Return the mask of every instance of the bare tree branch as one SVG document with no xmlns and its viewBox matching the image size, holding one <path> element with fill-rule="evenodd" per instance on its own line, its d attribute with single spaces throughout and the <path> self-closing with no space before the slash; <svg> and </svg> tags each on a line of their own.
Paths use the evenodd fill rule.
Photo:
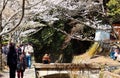
<svg viewBox="0 0 120 78">
<path fill-rule="evenodd" d="M 70 16 L 66 15 L 68 19 L 72 19 L 84 25 L 92 28 L 98 30 L 96 29 L 105 30 L 111 30 L 111 28 L 105 28 L 107 29 L 100 27 L 102 28 L 99 28 L 97 27 L 98 23 L 95 23 L 97 22 L 90 20 L 92 19 L 85 18 L 83 19 L 87 19 L 85 20 L 90 22 L 83 22 Z M 93 27 L 93 25 L 94 25 L 94 26 Z"/>
<path fill-rule="evenodd" d="M 3 30 L 0 34 L 1 35 L 6 34 L 12 31 L 17 28 L 20 24 L 24 16 L 24 12 L 25 4 L 25 0 L 23 0 L 22 5 L 22 15 L 19 22 L 17 23 L 19 24 L 15 24 L 17 25 L 13 28 L 5 32 Z"/>
<path fill-rule="evenodd" d="M 38 29 L 34 32 L 28 35 L 29 36 L 30 36 L 36 33 L 42 29 L 43 28 L 40 28 Z"/>
<path fill-rule="evenodd" d="M 1 13 L 2 13 L 6 6 L 8 1 L 10 0 L 5 0 L 7 1 L 4 0 L 2 10 L 1 8 Z"/>
<path fill-rule="evenodd" d="M 20 12 L 22 11 L 22 9 L 20 10 L 15 13 L 9 18 L 8 19 L 6 23 L 5 23 L 3 27 L 5 27 L 8 23 L 9 25 L 9 21 Z M 23 8 L 25 9 L 25 10 L 35 6 L 39 4 L 41 1 L 37 3 L 28 7 Z"/>
</svg>

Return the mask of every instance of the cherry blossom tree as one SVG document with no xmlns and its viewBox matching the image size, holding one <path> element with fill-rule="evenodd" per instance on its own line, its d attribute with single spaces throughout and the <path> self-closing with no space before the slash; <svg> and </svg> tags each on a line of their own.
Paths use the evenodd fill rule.
<svg viewBox="0 0 120 78">
<path fill-rule="evenodd" d="M 8 2 L 9 2 L 9 4 L 10 5 L 6 6 L 5 10 L 3 10 L 3 14 L 4 18 L 1 20 L 3 20 L 2 25 L 3 29 L 1 30 L 4 30 L 0 32 L 0 35 L 2 35 L 8 32 L 10 32 L 16 29 L 13 33 L 15 33 L 16 30 L 18 32 L 20 30 L 23 35 L 22 31 L 23 32 L 24 30 L 26 33 L 26 29 L 23 29 L 27 27 L 25 26 L 32 22 L 34 23 L 31 25 L 31 27 L 32 31 L 30 32 L 35 32 L 39 30 L 37 27 L 42 27 L 40 26 L 38 24 L 40 21 L 44 21 L 48 24 L 47 25 L 53 26 L 51 25 L 55 22 L 54 21 L 61 19 L 70 19 L 75 21 L 79 24 L 82 24 L 82 25 L 91 27 L 95 29 L 100 29 L 104 30 L 111 29 L 111 27 L 108 22 L 110 21 L 106 21 L 105 18 L 106 17 L 105 10 L 103 5 L 103 1 L 101 0 L 67 0 L 48 0 L 26 0 L 26 4 L 24 18 L 22 18 L 23 20 L 19 26 L 19 22 L 17 26 L 17 21 L 20 21 L 20 19 L 17 19 L 21 17 L 20 13 L 22 12 L 23 13 L 21 8 L 20 7 L 22 4 L 21 0 L 14 1 L 10 0 L 5 0 L 7 1 L 3 1 L 3 3 Z M 34 19 L 39 19 L 39 21 L 35 22 L 34 21 Z M 13 7 L 12 10 L 9 7 Z M 73 37 L 69 36 L 72 38 L 75 38 Z M 11 10 L 8 12 L 6 11 Z M 11 4 L 10 1 L 11 1 L 12 1 Z M 79 27 L 81 25 L 77 26 Z M 64 31 L 63 31 L 64 33 L 66 32 Z M 99 18 L 101 17 L 102 19 Z M 15 20 L 10 20 L 13 19 Z M 8 9 L 6 8 L 8 7 Z M 33 30 L 32 28 L 33 26 Z M 61 29 L 60 31 L 62 31 Z M 37 26 L 36 24 L 37 23 Z M 38 29 L 35 29 L 36 28 Z"/>
<path fill-rule="evenodd" d="M 16 1 L 12 0 L 2 0 L 0 4 L 0 55 L 1 61 L 0 59 L 1 65 L 0 63 L 0 68 L 2 71 L 2 53 L 1 55 L 2 51 L 1 49 L 2 45 L 2 36 L 12 32 L 14 30 L 19 26 L 24 16 L 24 10 L 25 4 L 25 0 L 22 0 L 22 1 L 21 5 L 19 0 Z M 18 11 L 21 10 L 21 12 Z"/>
</svg>

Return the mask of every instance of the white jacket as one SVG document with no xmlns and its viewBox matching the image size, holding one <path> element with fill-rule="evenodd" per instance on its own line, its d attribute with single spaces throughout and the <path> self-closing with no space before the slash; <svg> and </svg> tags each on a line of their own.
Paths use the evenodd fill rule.
<svg viewBox="0 0 120 78">
<path fill-rule="evenodd" d="M 30 54 L 34 52 L 32 45 L 31 47 L 31 45 L 27 45 L 25 48 L 25 50 L 24 50 L 27 56 L 30 55 L 32 55 Z"/>
</svg>

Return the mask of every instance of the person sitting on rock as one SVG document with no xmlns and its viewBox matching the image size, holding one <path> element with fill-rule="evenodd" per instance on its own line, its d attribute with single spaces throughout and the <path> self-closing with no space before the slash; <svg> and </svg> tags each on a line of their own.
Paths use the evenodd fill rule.
<svg viewBox="0 0 120 78">
<path fill-rule="evenodd" d="M 115 52 L 114 56 L 115 56 L 117 61 L 120 61 L 120 49 L 118 48 L 117 48 L 113 51 Z"/>
<path fill-rule="evenodd" d="M 114 56 L 115 52 L 113 51 L 111 52 L 110 53 L 110 58 L 112 58 L 114 60 L 117 58 Z"/>
<path fill-rule="evenodd" d="M 45 54 L 42 59 L 43 64 L 49 64 L 50 62 L 50 58 L 48 54 Z"/>
</svg>

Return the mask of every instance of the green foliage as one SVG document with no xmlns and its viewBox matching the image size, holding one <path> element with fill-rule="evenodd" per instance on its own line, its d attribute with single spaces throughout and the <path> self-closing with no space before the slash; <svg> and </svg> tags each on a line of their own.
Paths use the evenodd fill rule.
<svg viewBox="0 0 120 78">
<path fill-rule="evenodd" d="M 35 57 L 36 62 L 41 62 L 42 57 L 46 52 L 51 54 L 51 56 L 53 56 L 53 52 L 54 52 L 54 56 L 57 56 L 57 58 L 62 44 L 64 40 L 65 35 L 62 33 L 57 31 L 51 27 L 47 26 L 46 27 L 42 27 L 44 28 L 37 33 L 29 37 L 28 38 L 26 41 L 27 42 L 32 42 L 32 43 L 34 46 L 35 51 L 35 55 L 36 59 Z M 64 24 L 61 24 L 64 22 L 58 21 L 53 25 L 57 28 L 63 29 L 64 28 Z M 55 61 L 55 59 L 51 59 L 54 61 Z"/>
<path fill-rule="evenodd" d="M 64 23 L 66 23 L 65 19 L 64 21 L 62 20 L 58 20 L 60 21 L 57 21 L 54 23 L 52 27 L 47 26 L 45 27 L 37 33 L 27 38 L 29 39 L 25 40 L 28 42 L 32 42 L 35 52 L 35 58 L 36 62 L 41 62 L 42 57 L 45 53 L 49 53 L 52 58 L 51 57 L 53 63 L 54 62 L 58 59 L 58 58 L 61 53 L 61 51 L 60 51 L 66 36 L 67 35 L 65 35 L 59 31 L 55 30 L 54 28 L 60 29 L 65 31 L 68 32 L 70 31 L 71 27 Z M 85 52 L 86 47 L 83 46 L 88 46 L 89 48 L 90 43 L 88 42 L 83 43 L 84 44 L 86 45 L 82 45 L 82 43 L 82 42 L 79 42 L 78 44 L 78 40 L 73 41 L 71 40 L 69 44 L 62 52 L 65 56 L 65 57 L 65 58 L 62 60 L 65 62 L 70 62 L 72 58 L 72 55 L 75 51 L 77 53 L 75 54 L 80 54 L 80 52 Z M 85 29 L 84 31 L 86 34 L 88 30 L 89 31 L 92 29 Z M 89 32 L 87 33 L 92 33 L 93 31 Z M 87 35 L 90 36 L 90 34 Z M 70 57 L 66 57 L 66 56 L 68 56 Z M 84 47 L 81 47 L 82 46 Z"/>
<path fill-rule="evenodd" d="M 108 14 L 111 18 L 112 16 L 112 20 L 115 21 L 119 20 L 120 14 L 120 0 L 110 0 L 107 4 L 108 10 Z"/>
<path fill-rule="evenodd" d="M 113 13 L 113 15 L 118 14 L 116 13 L 120 14 L 119 12 L 120 10 L 120 1 L 118 0 L 110 0 L 107 5 L 108 6 L 109 12 Z"/>
<path fill-rule="evenodd" d="M 54 30 L 51 28 L 48 28 L 44 29 L 41 33 L 41 38 L 43 42 L 46 42 L 44 43 L 49 45 L 53 40 L 51 38 L 54 34 L 55 30 Z"/>
<path fill-rule="evenodd" d="M 82 33 L 84 37 L 95 37 L 95 29 L 93 29 L 89 27 L 85 26 L 87 27 L 84 27 L 83 33 Z"/>
<path fill-rule="evenodd" d="M 2 43 L 3 45 L 7 45 L 8 44 L 8 40 L 3 40 Z"/>
</svg>

